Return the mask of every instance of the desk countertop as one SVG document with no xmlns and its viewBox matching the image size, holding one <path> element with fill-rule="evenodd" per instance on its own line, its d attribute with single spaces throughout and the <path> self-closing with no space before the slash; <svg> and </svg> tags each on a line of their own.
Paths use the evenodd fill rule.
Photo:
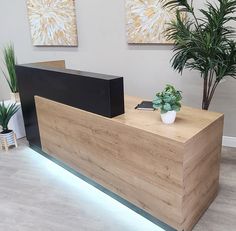
<svg viewBox="0 0 236 231">
<path fill-rule="evenodd" d="M 178 142 L 185 143 L 207 127 L 215 121 L 224 116 L 223 114 L 189 107 L 183 106 L 180 112 L 177 113 L 177 117 L 175 123 L 170 125 L 162 124 L 159 111 L 150 111 L 134 110 L 135 106 L 143 100 L 136 97 L 129 96 L 125 96 L 125 114 L 110 119 L 127 125 L 158 135 L 174 140 Z"/>
</svg>

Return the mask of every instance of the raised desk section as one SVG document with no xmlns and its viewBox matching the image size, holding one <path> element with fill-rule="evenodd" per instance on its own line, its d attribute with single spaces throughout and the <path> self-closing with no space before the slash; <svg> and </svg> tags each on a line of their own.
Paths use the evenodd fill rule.
<svg viewBox="0 0 236 231">
<path fill-rule="evenodd" d="M 21 65 L 16 65 L 16 70 L 23 113 L 27 138 L 30 143 L 35 145 L 41 147 L 37 118 L 35 107 L 34 96 L 37 95 L 62 103 L 107 117 L 113 117 L 124 113 L 124 101 L 123 78 L 115 76 L 67 69 L 65 69 L 65 62 L 62 60 L 58 61 L 53 61 Z"/>
<path fill-rule="evenodd" d="M 148 213 L 180 231 L 190 231 L 217 195 L 219 184 L 219 171 L 223 124 L 223 115 L 216 113 L 185 107 L 178 113 L 176 122 L 172 125 L 166 125 L 161 122 L 157 111 L 141 111 L 133 109 L 141 100 L 133 97 L 125 97 L 125 114 L 112 118 L 107 118 L 35 95 L 37 114 L 42 150 L 78 172 L 84 175 Z"/>
</svg>

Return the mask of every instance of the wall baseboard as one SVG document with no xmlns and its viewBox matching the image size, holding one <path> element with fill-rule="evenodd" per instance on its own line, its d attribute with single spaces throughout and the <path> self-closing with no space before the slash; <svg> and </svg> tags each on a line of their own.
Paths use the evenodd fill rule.
<svg viewBox="0 0 236 231">
<path fill-rule="evenodd" d="M 232 147 L 236 147 L 236 137 L 233 137 L 223 136 L 222 146 L 223 144 L 223 146 Z"/>
</svg>

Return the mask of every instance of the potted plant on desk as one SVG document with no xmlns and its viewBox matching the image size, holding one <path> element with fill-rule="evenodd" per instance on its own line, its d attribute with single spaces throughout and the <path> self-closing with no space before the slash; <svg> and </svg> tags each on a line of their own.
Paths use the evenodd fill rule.
<svg viewBox="0 0 236 231">
<path fill-rule="evenodd" d="M 14 50 L 14 46 L 12 44 L 8 44 L 10 45 L 5 46 L 3 50 L 4 63 L 6 67 L 7 73 L 2 70 L 2 71 L 7 82 L 10 88 L 11 92 L 11 100 L 15 102 L 19 102 L 20 100 L 18 91 L 18 87 L 15 68 L 16 63 L 16 59 Z"/>
<path fill-rule="evenodd" d="M 13 115 L 19 110 L 19 106 L 16 105 L 16 103 L 10 104 L 7 107 L 4 103 L 4 101 L 3 100 L 1 104 L 0 102 L 0 124 L 2 128 L 2 132 L 0 132 L 0 140 L 1 148 L 4 147 L 7 152 L 9 146 L 13 145 L 17 146 L 16 139 L 16 135 L 15 137 L 14 131 L 8 129 L 8 124 Z"/>
<path fill-rule="evenodd" d="M 181 91 L 176 90 L 173 86 L 169 85 L 166 85 L 165 89 L 161 92 L 156 94 L 156 95 L 153 101 L 153 108 L 156 109 L 160 109 L 161 117 L 162 121 L 166 124 L 170 124 L 174 123 L 176 116 L 176 112 L 179 111 L 180 111 L 181 106 L 180 102 L 182 98 Z"/>
</svg>

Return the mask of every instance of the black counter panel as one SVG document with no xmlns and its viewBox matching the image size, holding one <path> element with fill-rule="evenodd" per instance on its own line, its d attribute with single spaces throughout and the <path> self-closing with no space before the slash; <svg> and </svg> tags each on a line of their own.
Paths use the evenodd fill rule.
<svg viewBox="0 0 236 231">
<path fill-rule="evenodd" d="M 107 75 L 64 69 L 52 68 L 47 68 L 32 64 L 27 65 L 17 65 L 16 68 L 17 77 L 22 108 L 26 131 L 26 135 L 29 142 L 41 148 L 41 144 L 40 139 L 34 97 L 36 95 L 49 99 L 77 108 L 110 118 L 120 115 L 124 113 L 124 98 L 123 77 L 119 77 Z"/>
</svg>

